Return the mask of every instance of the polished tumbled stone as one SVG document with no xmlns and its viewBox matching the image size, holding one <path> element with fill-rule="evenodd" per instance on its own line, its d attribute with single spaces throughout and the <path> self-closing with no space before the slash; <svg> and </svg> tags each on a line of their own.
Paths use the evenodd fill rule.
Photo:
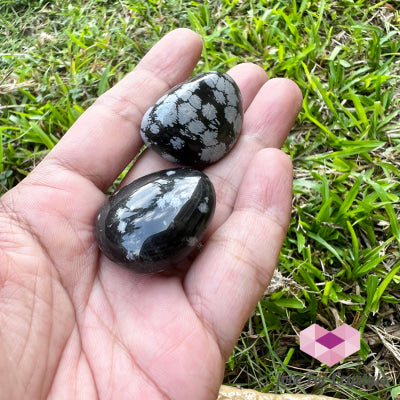
<svg viewBox="0 0 400 400">
<path fill-rule="evenodd" d="M 208 72 L 197 76 L 173 88 L 145 113 L 141 125 L 141 135 L 146 145 L 161 155 L 166 160 L 183 165 L 201 168 L 217 161 L 225 155 L 232 147 L 237 139 L 241 129 L 243 117 L 243 110 L 240 90 L 233 79 L 229 75 L 218 72 Z"/>
<path fill-rule="evenodd" d="M 157 172 L 140 178 L 116 192 L 111 196 L 101 209 L 96 220 L 95 232 L 100 249 L 111 260 L 138 272 L 148 273 L 161 271 L 181 261 L 194 250 L 204 234 L 214 212 L 215 206 L 215 194 L 213 186 L 208 177 L 202 172 L 186 168 L 176 168 Z"/>
</svg>

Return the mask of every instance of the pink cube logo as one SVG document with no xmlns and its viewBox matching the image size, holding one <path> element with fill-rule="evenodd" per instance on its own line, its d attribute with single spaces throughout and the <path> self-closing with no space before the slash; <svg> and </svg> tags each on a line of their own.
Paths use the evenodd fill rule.
<svg viewBox="0 0 400 400">
<path fill-rule="evenodd" d="M 360 349 L 360 332 L 346 324 L 342 325 L 334 330 L 330 332 L 316 324 L 314 324 L 300 332 L 300 349 L 304 352 L 315 358 L 321 362 L 331 366 L 347 357 Z"/>
</svg>

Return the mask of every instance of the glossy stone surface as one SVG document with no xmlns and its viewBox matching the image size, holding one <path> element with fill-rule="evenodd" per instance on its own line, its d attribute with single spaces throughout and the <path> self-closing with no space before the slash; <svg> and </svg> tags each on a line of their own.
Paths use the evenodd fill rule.
<svg viewBox="0 0 400 400">
<path fill-rule="evenodd" d="M 155 103 L 145 114 L 143 118 L 140 131 L 145 144 L 169 161 L 183 165 L 201 168 L 215 162 L 224 156 L 233 146 L 241 130 L 243 115 L 241 93 L 234 80 L 227 74 L 216 72 L 208 72 L 197 76 L 175 87 Z"/>
<path fill-rule="evenodd" d="M 100 249 L 110 260 L 139 272 L 149 273 L 161 271 L 182 260 L 193 250 L 201 239 L 213 215 L 215 207 L 215 194 L 213 186 L 208 177 L 202 172 L 186 168 L 176 168 L 161 171 L 142 177 L 114 193 L 102 207 L 96 220 L 95 232 Z"/>
</svg>

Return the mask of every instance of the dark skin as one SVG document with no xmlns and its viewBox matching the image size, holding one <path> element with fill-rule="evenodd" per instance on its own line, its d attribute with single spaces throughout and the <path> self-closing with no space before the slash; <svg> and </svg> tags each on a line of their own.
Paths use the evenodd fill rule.
<svg viewBox="0 0 400 400">
<path fill-rule="evenodd" d="M 252 64 L 241 64 L 228 71 L 242 90 L 245 112 L 242 134 L 234 148 L 225 158 L 204 170 L 215 185 L 217 200 L 216 212 L 200 252 L 165 274 L 139 275 L 115 265 L 100 253 L 95 241 L 93 227 L 97 212 L 106 199 L 105 192 L 141 147 L 139 128 L 143 113 L 172 86 L 188 78 L 199 59 L 202 47 L 201 39 L 192 31 L 180 29 L 170 33 L 154 46 L 135 69 L 87 110 L 57 145 L 26 179 L 0 199 L 0 377 L 1 399 L 76 399 L 215 399 L 223 377 L 224 363 L 230 354 L 245 323 L 270 281 L 288 225 L 291 207 L 292 166 L 289 158 L 279 150 L 295 120 L 302 103 L 301 93 L 293 82 L 283 79 L 269 79 L 261 68 Z M 173 166 L 147 149 L 128 174 L 123 185 L 147 173 Z"/>
</svg>

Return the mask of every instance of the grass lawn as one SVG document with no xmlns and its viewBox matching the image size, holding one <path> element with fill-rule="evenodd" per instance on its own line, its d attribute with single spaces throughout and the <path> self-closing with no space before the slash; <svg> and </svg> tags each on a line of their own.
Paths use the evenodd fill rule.
<svg viewBox="0 0 400 400">
<path fill-rule="evenodd" d="M 291 157 L 294 165 L 294 193 L 291 225 L 282 250 L 278 270 L 270 287 L 251 317 L 226 365 L 225 383 L 279 393 L 284 391 L 277 384 L 277 374 L 304 376 L 298 384 L 289 384 L 284 392 L 324 394 L 349 399 L 390 399 L 400 384 L 400 237 L 399 218 L 400 174 L 400 1 L 348 0 L 214 0 L 202 2 L 178 0 L 100 0 L 54 1 L 2 0 L 0 4 L 0 139 L 0 184 L 2 193 L 14 186 L 35 166 L 86 108 L 101 94 L 130 71 L 157 40 L 174 27 L 190 27 L 202 35 L 205 43 L 203 56 L 195 72 L 210 70 L 225 71 L 239 62 L 250 61 L 262 65 L 271 77 L 289 77 L 299 85 L 304 95 L 303 109 L 284 149 Z M 329 368 L 299 350 L 298 333 L 313 323 L 332 329 L 345 322 L 362 332 L 362 350 Z M 385 375 L 389 385 L 372 387 L 337 385 L 330 383 L 336 370 L 341 376 Z M 314 385 L 305 375 L 311 372 L 326 377 L 324 385 Z"/>
</svg>

